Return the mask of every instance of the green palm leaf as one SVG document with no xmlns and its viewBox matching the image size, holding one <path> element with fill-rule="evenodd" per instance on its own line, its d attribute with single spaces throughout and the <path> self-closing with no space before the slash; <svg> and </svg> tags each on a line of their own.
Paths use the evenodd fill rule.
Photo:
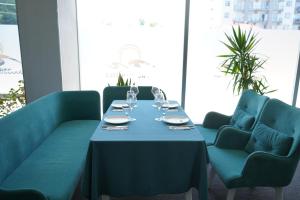
<svg viewBox="0 0 300 200">
<path fill-rule="evenodd" d="M 224 59 L 220 66 L 221 71 L 226 75 L 232 76 L 231 84 L 233 88 L 233 93 L 237 92 L 238 94 L 242 91 L 247 89 L 251 89 L 255 91 L 260 94 L 264 94 L 276 91 L 277 90 L 270 90 L 266 80 L 264 76 L 258 76 L 257 74 L 263 69 L 263 65 L 266 63 L 267 59 L 259 58 L 254 52 L 253 54 L 255 48 L 261 39 L 257 39 L 257 34 L 253 33 L 252 29 L 248 30 L 250 31 L 242 30 L 239 25 L 237 28 L 232 27 L 232 35 L 225 33 L 226 42 L 220 41 L 228 50 L 228 54 L 224 54 L 218 55 L 218 57 Z"/>
</svg>

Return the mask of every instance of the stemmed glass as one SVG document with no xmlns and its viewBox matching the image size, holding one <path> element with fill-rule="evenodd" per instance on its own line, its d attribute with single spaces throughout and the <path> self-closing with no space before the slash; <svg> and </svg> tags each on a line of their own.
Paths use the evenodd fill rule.
<svg viewBox="0 0 300 200">
<path fill-rule="evenodd" d="M 135 95 L 135 101 L 138 101 L 137 100 L 137 96 L 139 92 L 139 90 L 137 86 L 136 87 L 134 83 L 133 86 L 130 87 L 130 91 L 134 93 Z M 135 103 L 134 107 L 138 106 L 136 104 L 138 102 L 135 102 Z"/>
<path fill-rule="evenodd" d="M 156 94 L 160 92 L 160 89 L 156 87 L 152 86 L 151 91 L 155 99 Z"/>
<path fill-rule="evenodd" d="M 165 101 L 164 96 L 162 92 L 160 92 L 156 93 L 156 95 L 154 101 L 157 108 L 160 113 L 161 108 Z M 154 119 L 157 121 L 161 121 L 161 117 L 160 116 Z"/>
<path fill-rule="evenodd" d="M 135 104 L 137 103 L 137 99 L 135 93 L 132 91 L 127 91 L 126 100 L 127 103 L 129 107 L 130 112 L 132 111 Z M 131 120 L 135 120 L 135 119 L 130 117 Z"/>
<path fill-rule="evenodd" d="M 164 98 L 164 101 L 162 107 L 163 112 L 162 115 L 165 116 L 167 111 L 169 110 L 169 101 L 168 100 Z"/>
<path fill-rule="evenodd" d="M 154 103 L 155 103 L 155 100 L 157 95 L 160 91 L 160 89 L 156 87 L 152 86 L 151 91 L 152 95 L 153 93 L 154 99 Z M 156 107 L 156 104 L 154 104 L 153 107 Z"/>
<path fill-rule="evenodd" d="M 131 90 L 134 94 L 135 92 L 136 97 L 138 95 L 139 91 L 137 85 L 136 87 L 134 83 L 133 86 L 130 87 L 130 92 Z"/>
</svg>

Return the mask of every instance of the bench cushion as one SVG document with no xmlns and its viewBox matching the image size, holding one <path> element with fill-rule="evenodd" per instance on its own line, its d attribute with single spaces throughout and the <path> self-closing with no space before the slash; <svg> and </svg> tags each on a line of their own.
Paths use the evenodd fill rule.
<svg viewBox="0 0 300 200">
<path fill-rule="evenodd" d="M 0 188 L 9 190 L 20 189 L 33 189 L 41 192 L 50 200 L 61 200 L 70 199 L 74 189 L 78 183 L 82 171 L 84 166 L 89 142 L 89 139 L 98 125 L 99 121 L 95 120 L 76 120 L 65 122 L 58 126 L 34 152 L 11 174 L 1 183 Z"/>
</svg>

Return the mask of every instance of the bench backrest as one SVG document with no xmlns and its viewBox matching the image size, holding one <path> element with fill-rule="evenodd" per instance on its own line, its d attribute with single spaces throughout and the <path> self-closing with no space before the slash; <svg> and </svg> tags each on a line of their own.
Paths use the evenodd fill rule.
<svg viewBox="0 0 300 200">
<path fill-rule="evenodd" d="M 91 120 L 100 120 L 100 97 L 98 92 L 94 91 L 67 91 L 65 92 L 56 92 L 43 97 L 8 115 L 0 119 L 0 184 L 8 176 L 32 153 L 59 124 L 65 121 L 74 120 L 90 119 Z"/>
<path fill-rule="evenodd" d="M 0 119 L 0 183 L 24 160 L 25 160 L 30 153 L 52 132 L 62 119 L 61 118 L 60 110 L 61 104 L 59 100 L 60 96 L 56 93 L 49 96 L 44 97 L 26 106 L 15 112 Z"/>
</svg>

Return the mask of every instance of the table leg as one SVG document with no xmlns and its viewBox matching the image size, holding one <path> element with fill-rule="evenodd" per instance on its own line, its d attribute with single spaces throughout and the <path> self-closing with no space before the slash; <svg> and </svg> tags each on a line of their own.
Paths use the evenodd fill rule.
<svg viewBox="0 0 300 200">
<path fill-rule="evenodd" d="M 192 189 L 191 189 L 185 193 L 185 200 L 192 200 Z"/>
<path fill-rule="evenodd" d="M 102 195 L 101 198 L 101 200 L 110 200 L 110 196 L 108 195 Z"/>
</svg>

